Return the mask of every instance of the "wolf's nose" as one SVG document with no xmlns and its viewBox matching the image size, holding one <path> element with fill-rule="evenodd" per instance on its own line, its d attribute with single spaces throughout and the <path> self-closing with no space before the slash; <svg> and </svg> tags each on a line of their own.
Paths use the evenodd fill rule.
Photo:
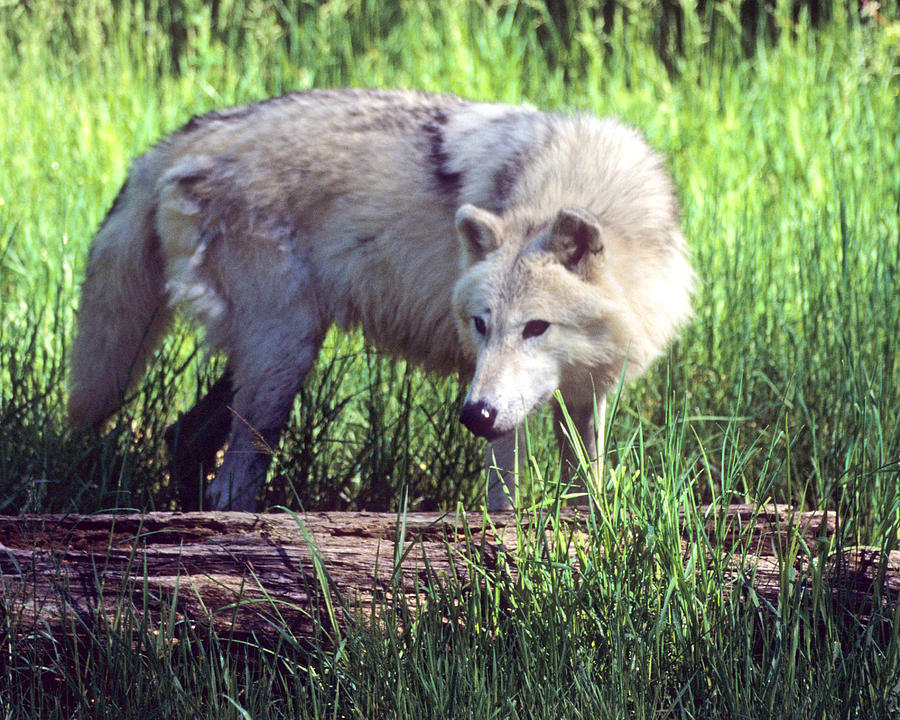
<svg viewBox="0 0 900 720">
<path fill-rule="evenodd" d="M 498 436 L 493 424 L 497 414 L 496 409 L 481 401 L 474 403 L 468 403 L 464 406 L 460 416 L 461 423 L 474 434 L 491 440 Z"/>
</svg>

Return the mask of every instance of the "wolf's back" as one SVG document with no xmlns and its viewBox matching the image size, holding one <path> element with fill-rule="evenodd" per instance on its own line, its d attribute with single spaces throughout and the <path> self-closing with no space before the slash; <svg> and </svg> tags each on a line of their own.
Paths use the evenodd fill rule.
<svg viewBox="0 0 900 720">
<path fill-rule="evenodd" d="M 155 187 L 164 162 L 159 152 L 151 151 L 135 162 L 130 174 L 91 245 L 82 292 L 70 362 L 68 413 L 72 424 L 87 426 L 99 424 L 122 404 L 127 388 L 143 373 L 149 355 L 168 326 L 171 315 L 165 299 L 164 263 L 155 227 Z"/>
</svg>

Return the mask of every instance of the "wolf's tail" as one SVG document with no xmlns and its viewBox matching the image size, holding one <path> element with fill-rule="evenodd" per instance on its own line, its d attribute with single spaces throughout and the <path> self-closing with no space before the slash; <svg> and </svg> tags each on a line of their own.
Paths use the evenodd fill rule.
<svg viewBox="0 0 900 720">
<path fill-rule="evenodd" d="M 132 173 L 114 203 L 91 246 L 70 360 L 68 415 L 73 424 L 87 426 L 99 424 L 122 405 L 127 390 L 144 372 L 149 356 L 168 327 L 172 315 L 166 300 L 164 261 L 155 226 L 155 184 L 159 174 L 156 160 L 151 153 L 136 162 Z"/>
</svg>

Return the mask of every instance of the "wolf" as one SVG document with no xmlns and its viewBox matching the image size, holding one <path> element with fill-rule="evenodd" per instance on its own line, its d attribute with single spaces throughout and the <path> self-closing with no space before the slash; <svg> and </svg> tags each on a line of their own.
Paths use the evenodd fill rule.
<svg viewBox="0 0 900 720">
<path fill-rule="evenodd" d="M 215 444 L 228 447 L 205 496 L 211 509 L 255 510 L 270 456 L 260 446 L 276 444 L 329 326 L 360 328 L 372 346 L 433 371 L 459 374 L 470 381 L 460 420 L 471 432 L 488 440 L 488 509 L 507 508 L 515 498 L 516 450 L 526 416 L 554 400 L 557 435 L 565 456 L 572 459 L 560 397 L 592 463 L 601 463 L 604 396 L 620 379 L 637 377 L 659 355 L 691 314 L 692 273 L 675 190 L 662 158 L 634 128 L 584 112 L 548 113 L 531 107 L 469 101 L 451 95 L 406 91 L 335 89 L 305 91 L 196 117 L 134 161 L 131 171 L 91 244 L 71 353 L 68 416 L 76 426 L 98 426 L 120 407 L 180 307 L 205 326 L 209 347 L 228 353 L 228 371 L 201 405 L 218 416 Z"/>
</svg>

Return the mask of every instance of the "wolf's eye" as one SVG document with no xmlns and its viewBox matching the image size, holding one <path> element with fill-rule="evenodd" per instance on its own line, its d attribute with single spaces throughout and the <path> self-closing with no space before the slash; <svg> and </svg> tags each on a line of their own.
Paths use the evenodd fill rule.
<svg viewBox="0 0 900 720">
<path fill-rule="evenodd" d="M 526 323 L 521 336 L 525 339 L 539 336 L 545 333 L 549 326 L 549 322 L 542 320 L 533 320 Z"/>
<path fill-rule="evenodd" d="M 483 319 L 477 316 L 473 316 L 472 319 L 475 328 L 478 333 L 483 337 L 486 333 L 486 325 Z"/>
</svg>

